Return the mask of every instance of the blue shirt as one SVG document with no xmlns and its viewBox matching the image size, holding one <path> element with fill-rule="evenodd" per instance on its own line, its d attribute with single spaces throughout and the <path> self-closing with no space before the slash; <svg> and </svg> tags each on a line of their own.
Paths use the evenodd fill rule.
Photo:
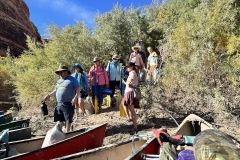
<svg viewBox="0 0 240 160">
<path fill-rule="evenodd" d="M 57 90 L 56 94 L 57 102 L 71 102 L 75 95 L 75 92 L 78 87 L 79 87 L 79 83 L 78 82 L 75 78 L 71 76 L 68 76 L 64 79 L 62 79 L 62 78 L 57 81 L 56 86 L 56 90 Z"/>
<path fill-rule="evenodd" d="M 113 60 L 112 62 L 108 63 L 107 67 L 106 68 L 107 73 L 108 71 L 108 76 L 110 80 L 111 81 L 116 81 L 114 80 L 119 81 L 120 81 L 121 77 L 121 68 L 120 63 L 116 63 L 116 65 Z"/>
</svg>

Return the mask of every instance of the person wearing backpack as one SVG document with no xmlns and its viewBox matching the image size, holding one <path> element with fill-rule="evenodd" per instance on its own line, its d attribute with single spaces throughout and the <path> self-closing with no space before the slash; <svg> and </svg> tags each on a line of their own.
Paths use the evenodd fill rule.
<svg viewBox="0 0 240 160">
<path fill-rule="evenodd" d="M 112 91 L 111 98 L 112 99 L 115 93 L 115 89 L 116 85 L 120 90 L 120 86 L 121 72 L 121 66 L 119 62 L 119 58 L 120 59 L 118 55 L 116 53 L 112 58 L 112 62 L 109 62 L 106 68 L 106 70 L 108 74 L 109 82 L 109 86 Z M 113 103 L 114 103 L 112 100 L 111 106 L 113 107 Z"/>
<path fill-rule="evenodd" d="M 77 79 L 78 82 L 80 86 L 80 94 L 78 98 L 78 102 L 75 106 L 76 110 L 76 117 L 78 117 L 79 112 L 79 108 L 80 108 L 83 114 L 84 115 L 88 115 L 88 113 L 86 113 L 84 106 L 84 100 L 88 95 L 89 88 L 88 87 L 88 80 L 87 76 L 83 71 L 83 69 L 80 63 L 77 63 L 72 66 L 75 68 L 75 74 L 74 72 L 71 76 Z"/>
<path fill-rule="evenodd" d="M 100 63 L 100 59 L 97 57 L 95 57 L 93 61 L 94 65 L 90 68 L 89 74 L 88 74 L 91 79 L 92 83 L 92 101 L 94 105 L 95 103 L 95 97 L 97 97 L 98 101 L 98 110 L 100 111 L 102 110 L 101 106 L 103 102 L 103 90 L 106 86 L 107 89 L 109 86 L 109 81 L 107 73 L 105 67 L 101 66 Z"/>
</svg>

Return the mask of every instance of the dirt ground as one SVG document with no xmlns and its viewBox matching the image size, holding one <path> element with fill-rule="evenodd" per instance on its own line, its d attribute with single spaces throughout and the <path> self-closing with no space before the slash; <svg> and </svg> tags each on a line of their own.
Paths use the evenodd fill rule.
<svg viewBox="0 0 240 160">
<path fill-rule="evenodd" d="M 131 138 L 130 131 L 133 127 L 132 122 L 128 122 L 126 117 L 121 117 L 120 115 L 119 106 L 111 107 L 103 106 L 102 112 L 98 114 L 94 114 L 86 116 L 79 116 L 73 123 L 73 131 L 82 128 L 88 127 L 99 124 L 107 123 L 107 129 L 105 134 L 104 145 L 111 144 L 122 140 Z M 159 128 L 163 126 L 167 127 L 171 130 L 172 128 L 176 128 L 176 125 L 171 118 L 162 113 L 163 112 L 156 107 L 152 107 L 150 111 L 149 118 L 146 114 L 144 109 L 135 109 L 138 116 L 138 128 L 140 134 L 147 134 L 153 137 L 151 129 L 155 128 Z M 40 108 L 35 108 L 23 111 L 18 114 L 19 118 L 31 118 L 30 122 L 30 126 L 32 129 L 32 134 L 38 136 L 45 135 L 49 129 L 51 129 L 56 123 L 53 122 L 53 109 L 50 109 L 48 116 L 42 117 Z M 155 116 L 151 116 L 153 112 Z"/>
<path fill-rule="evenodd" d="M 132 137 L 129 132 L 133 127 L 132 122 L 128 122 L 126 117 L 120 117 L 119 106 L 113 107 L 108 107 L 104 105 L 102 112 L 98 114 L 94 114 L 86 116 L 79 116 L 73 123 L 73 130 L 88 127 L 99 124 L 107 123 L 107 129 L 105 135 L 104 141 L 104 145 L 115 143 Z M 136 109 L 139 134 L 146 134 L 149 136 L 153 136 L 152 129 L 156 129 L 164 127 L 171 131 L 177 128 L 177 124 L 176 124 L 171 116 L 180 124 L 182 121 L 189 113 L 171 113 L 171 115 L 162 109 L 162 107 L 158 104 L 154 104 L 148 108 Z M 18 114 L 19 118 L 31 118 L 30 122 L 30 126 L 32 129 L 32 134 L 38 136 L 45 135 L 49 129 L 51 129 L 55 124 L 53 121 L 53 105 L 49 110 L 48 116 L 43 117 L 41 114 L 41 109 L 38 107 L 22 111 Z M 221 130 L 236 137 L 239 141 L 240 129 L 235 127 L 235 124 L 227 121 L 226 122 L 222 121 L 220 125 L 214 122 L 211 116 L 207 115 L 198 115 L 205 120 L 211 123 L 219 125 L 217 127 Z"/>
</svg>

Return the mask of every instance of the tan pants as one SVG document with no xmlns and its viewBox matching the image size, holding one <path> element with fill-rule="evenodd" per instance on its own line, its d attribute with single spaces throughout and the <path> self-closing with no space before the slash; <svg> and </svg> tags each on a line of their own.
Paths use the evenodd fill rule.
<svg viewBox="0 0 240 160">
<path fill-rule="evenodd" d="M 151 66 L 150 67 L 150 71 L 152 75 L 155 69 L 156 69 L 157 65 L 153 65 Z"/>
</svg>

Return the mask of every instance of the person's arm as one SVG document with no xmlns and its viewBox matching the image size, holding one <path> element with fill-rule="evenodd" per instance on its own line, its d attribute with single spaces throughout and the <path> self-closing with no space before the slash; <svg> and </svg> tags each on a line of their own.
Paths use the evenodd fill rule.
<svg viewBox="0 0 240 160">
<path fill-rule="evenodd" d="M 132 58 L 132 52 L 129 57 L 129 62 L 131 62 Z"/>
<path fill-rule="evenodd" d="M 93 69 L 94 71 L 94 67 L 91 67 L 89 72 L 88 75 L 91 79 L 93 76 L 93 71 L 94 73 Z"/>
<path fill-rule="evenodd" d="M 73 84 L 74 89 L 75 87 L 75 95 L 73 99 L 72 100 L 72 105 L 75 105 L 77 102 L 77 100 L 80 94 L 80 89 L 81 91 L 79 83 L 76 79 L 72 79 L 71 81 Z"/>
<path fill-rule="evenodd" d="M 57 91 L 55 88 L 52 92 L 44 97 L 44 101 L 45 101 L 51 97 L 55 95 L 56 95 L 56 91 Z"/>
<path fill-rule="evenodd" d="M 76 89 L 76 93 L 74 97 L 75 98 L 73 98 L 71 103 L 73 104 L 71 105 L 75 105 L 77 102 L 77 100 L 80 94 L 80 89 L 79 85 Z"/>
<path fill-rule="evenodd" d="M 142 58 L 141 54 L 139 54 L 140 65 L 144 68 L 145 68 L 145 65 Z"/>
<path fill-rule="evenodd" d="M 109 80 L 108 75 L 106 71 L 107 70 L 104 70 L 104 74 L 105 82 L 107 89 L 109 86 Z"/>
<path fill-rule="evenodd" d="M 84 74 L 85 82 L 86 90 L 87 94 L 89 92 L 88 79 L 86 74 Z"/>
</svg>

